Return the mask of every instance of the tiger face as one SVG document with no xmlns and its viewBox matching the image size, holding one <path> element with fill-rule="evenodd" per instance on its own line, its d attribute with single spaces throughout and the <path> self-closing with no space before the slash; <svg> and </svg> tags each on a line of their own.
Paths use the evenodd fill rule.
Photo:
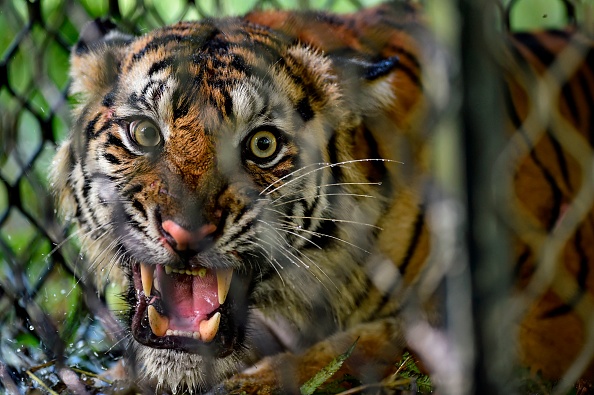
<svg viewBox="0 0 594 395">
<path fill-rule="evenodd" d="M 404 71 L 400 84 L 412 84 L 418 76 L 418 64 L 396 56 L 356 52 L 356 45 L 327 48 L 247 19 L 223 19 L 203 22 L 185 22 L 156 30 L 138 39 L 118 32 L 105 24 L 90 24 L 72 53 L 72 93 L 79 98 L 72 133 L 59 150 L 53 178 L 62 211 L 77 222 L 84 251 L 100 284 L 120 280 L 128 288 L 126 325 L 131 335 L 131 347 L 139 364 L 138 373 L 154 385 L 167 389 L 205 389 L 246 367 L 266 353 L 287 349 L 287 342 L 272 347 L 261 315 L 292 328 L 292 345 L 304 346 L 354 324 L 387 314 L 388 299 L 374 309 L 360 307 L 383 298 L 366 271 L 365 262 L 380 251 L 376 241 L 384 228 L 381 222 L 395 196 L 402 194 L 393 167 L 395 158 L 380 147 L 377 125 L 385 125 L 384 112 L 398 113 L 394 91 L 396 70 Z M 251 15 L 275 23 L 289 14 Z M 415 101 L 408 94 L 401 104 L 411 107 Z M 111 273 L 112 279 L 103 278 L 101 273 Z"/>
</svg>

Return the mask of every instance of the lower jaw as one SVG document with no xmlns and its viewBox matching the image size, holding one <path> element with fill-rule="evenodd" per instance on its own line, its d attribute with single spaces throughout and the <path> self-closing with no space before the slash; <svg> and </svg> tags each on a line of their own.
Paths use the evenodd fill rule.
<svg viewBox="0 0 594 395">
<path fill-rule="evenodd" d="M 240 358 L 233 356 L 229 358 L 209 358 L 202 355 L 175 350 L 155 349 L 137 344 L 135 351 L 136 364 L 142 370 L 138 371 L 141 375 L 139 383 L 146 386 L 141 393 L 154 393 L 155 389 L 180 393 L 201 393 L 210 389 L 232 375 L 242 370 L 246 367 L 240 362 Z"/>
</svg>

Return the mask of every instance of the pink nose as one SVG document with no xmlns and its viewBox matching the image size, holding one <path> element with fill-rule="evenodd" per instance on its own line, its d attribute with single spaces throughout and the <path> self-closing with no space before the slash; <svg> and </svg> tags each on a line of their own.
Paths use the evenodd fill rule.
<svg viewBox="0 0 594 395">
<path fill-rule="evenodd" d="M 171 220 L 167 220 L 162 223 L 162 228 L 175 240 L 176 244 L 174 248 L 179 251 L 183 251 L 189 249 L 195 249 L 204 238 L 216 230 L 216 226 L 212 224 L 205 225 L 195 231 L 189 231 Z"/>
</svg>

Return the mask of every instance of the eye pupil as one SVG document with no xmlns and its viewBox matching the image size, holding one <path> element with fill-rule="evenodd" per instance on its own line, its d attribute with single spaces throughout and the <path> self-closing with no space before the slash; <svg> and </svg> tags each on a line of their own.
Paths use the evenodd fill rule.
<svg viewBox="0 0 594 395">
<path fill-rule="evenodd" d="M 267 151 L 270 147 L 272 143 L 268 137 L 261 137 L 257 139 L 256 145 L 259 150 L 263 151 Z"/>
<path fill-rule="evenodd" d="M 157 132 L 155 128 L 151 126 L 146 126 L 141 129 L 141 132 L 146 140 L 152 141 L 156 138 L 157 134 Z"/>
</svg>

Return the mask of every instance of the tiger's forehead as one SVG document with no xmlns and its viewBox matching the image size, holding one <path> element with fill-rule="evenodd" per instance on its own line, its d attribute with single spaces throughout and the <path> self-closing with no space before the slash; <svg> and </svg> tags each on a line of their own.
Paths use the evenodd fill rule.
<svg viewBox="0 0 594 395">
<path fill-rule="evenodd" d="M 167 122 L 188 122 L 199 119 L 206 129 L 217 126 L 222 119 L 227 119 L 232 115 L 239 120 L 246 120 L 253 114 L 261 111 L 263 106 L 261 91 L 267 84 L 262 80 L 271 78 L 270 67 L 279 62 L 282 57 L 283 40 L 269 29 L 236 19 L 225 19 L 216 21 L 194 22 L 185 22 L 156 30 L 133 41 L 120 67 L 119 87 L 135 100 L 127 100 L 132 111 L 149 111 L 160 117 L 167 115 Z"/>
</svg>

